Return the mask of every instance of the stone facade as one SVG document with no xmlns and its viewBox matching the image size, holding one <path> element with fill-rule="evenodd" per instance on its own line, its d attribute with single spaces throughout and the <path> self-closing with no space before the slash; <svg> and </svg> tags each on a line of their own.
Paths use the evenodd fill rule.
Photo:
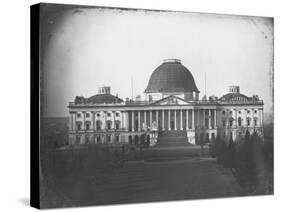
<svg viewBox="0 0 281 212">
<path fill-rule="evenodd" d="M 82 97 L 76 98 L 75 102 L 70 102 L 68 106 L 69 110 L 69 145 L 77 144 L 118 143 L 138 143 L 142 139 L 149 141 L 152 145 L 157 142 L 158 132 L 165 131 L 177 132 L 178 131 L 185 132 L 187 140 L 192 144 L 196 144 L 213 139 L 218 135 L 226 140 L 231 138 L 235 141 L 245 134 L 247 130 L 252 134 L 255 130 L 263 137 L 263 101 L 259 100 L 257 96 L 250 97 L 240 94 L 240 90 L 239 86 L 229 86 L 229 93 L 220 98 L 209 97 L 209 100 L 199 100 L 198 95 L 199 91 L 196 90 L 196 95 L 189 99 L 184 97 L 188 90 L 183 90 L 181 93 L 177 91 L 181 89 L 176 88 L 174 93 L 165 91 L 161 92 L 161 87 L 157 94 L 153 86 L 155 98 L 151 97 L 143 101 L 139 100 L 135 101 L 131 100 L 125 102 L 121 99 L 110 94 L 110 87 L 99 88 L 99 94 L 88 99 Z M 175 65 L 181 65 L 177 60 Z M 197 89 L 195 83 L 193 88 Z"/>
</svg>

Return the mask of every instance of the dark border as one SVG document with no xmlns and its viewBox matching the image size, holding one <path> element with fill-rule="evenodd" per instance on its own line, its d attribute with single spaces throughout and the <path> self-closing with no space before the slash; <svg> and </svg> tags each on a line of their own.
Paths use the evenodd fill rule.
<svg viewBox="0 0 281 212">
<path fill-rule="evenodd" d="M 30 6 L 30 84 L 30 99 L 31 103 L 30 112 L 30 157 L 30 206 L 40 209 L 40 187 L 39 182 L 40 184 L 39 171 L 39 143 L 40 139 L 39 126 L 39 120 L 40 116 L 39 111 L 39 54 L 39 35 L 40 13 L 40 4 Z"/>
</svg>

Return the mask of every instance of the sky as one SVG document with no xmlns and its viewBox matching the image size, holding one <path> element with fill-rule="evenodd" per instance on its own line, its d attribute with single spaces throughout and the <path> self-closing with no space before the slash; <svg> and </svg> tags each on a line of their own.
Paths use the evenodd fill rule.
<svg viewBox="0 0 281 212">
<path fill-rule="evenodd" d="M 133 95 L 143 94 L 153 71 L 162 63 L 163 59 L 172 58 L 180 59 L 182 63 L 192 74 L 202 97 L 205 93 L 205 72 L 207 96 L 214 95 L 220 97 L 228 92 L 228 85 L 239 85 L 241 93 L 250 96 L 257 94 L 264 102 L 264 110 L 269 113 L 272 109 L 273 100 L 273 22 L 271 18 L 196 13 L 161 11 L 129 10 L 102 8 L 93 8 L 74 6 L 56 6 L 48 5 L 42 9 L 41 28 L 41 34 L 40 67 L 43 78 L 44 104 L 44 116 L 67 116 L 68 112 L 67 106 L 69 102 L 74 101 L 75 96 L 89 97 L 96 94 L 100 86 L 106 85 L 111 86 L 111 93 L 122 98 L 132 97 L 131 80 L 133 81 Z"/>
</svg>

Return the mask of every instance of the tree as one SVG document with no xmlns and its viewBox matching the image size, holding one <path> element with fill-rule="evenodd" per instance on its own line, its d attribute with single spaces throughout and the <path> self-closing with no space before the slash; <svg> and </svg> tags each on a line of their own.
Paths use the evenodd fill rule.
<svg viewBox="0 0 281 212">
<path fill-rule="evenodd" d="M 227 167 L 232 168 L 235 166 L 235 160 L 236 152 L 235 145 L 233 141 L 232 137 L 231 135 L 228 148 L 227 161 Z"/>
</svg>

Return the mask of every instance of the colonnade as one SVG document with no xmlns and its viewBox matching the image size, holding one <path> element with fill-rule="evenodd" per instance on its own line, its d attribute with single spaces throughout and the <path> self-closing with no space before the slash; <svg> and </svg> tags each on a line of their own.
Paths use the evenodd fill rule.
<svg viewBox="0 0 281 212">
<path fill-rule="evenodd" d="M 148 128 L 150 129 L 154 126 L 159 130 L 187 130 L 201 128 L 213 129 L 217 127 L 216 113 L 216 109 L 164 109 L 160 110 L 145 110 L 127 111 L 125 115 L 126 115 L 126 126 L 127 131 L 142 131 Z"/>
</svg>

